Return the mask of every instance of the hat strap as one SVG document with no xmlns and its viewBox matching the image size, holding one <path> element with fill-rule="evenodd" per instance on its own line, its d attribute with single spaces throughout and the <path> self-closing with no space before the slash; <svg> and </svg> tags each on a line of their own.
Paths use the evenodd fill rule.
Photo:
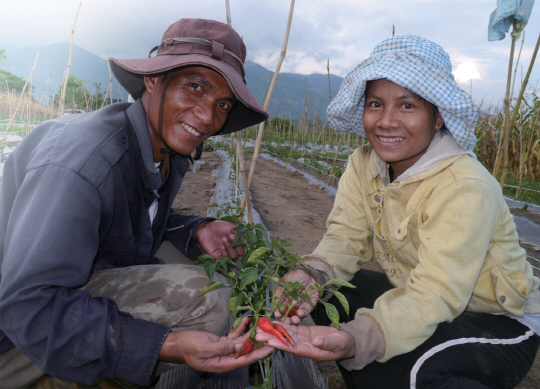
<svg viewBox="0 0 540 389">
<path fill-rule="evenodd" d="M 231 51 L 225 48 L 223 44 L 219 42 L 200 38 L 165 38 L 159 46 L 155 46 L 150 52 L 148 56 L 150 58 L 152 53 L 157 50 L 159 56 L 159 52 L 163 49 L 165 45 L 189 45 L 192 47 L 186 51 L 178 50 L 172 55 L 200 54 L 206 55 L 226 63 L 238 70 L 242 75 L 242 77 L 245 77 L 245 70 L 243 61 L 235 54 Z M 197 48 L 196 45 L 204 46 Z M 211 50 L 206 49 L 210 46 Z"/>
<path fill-rule="evenodd" d="M 165 76 L 163 83 L 163 89 L 160 101 L 158 123 L 158 134 L 166 148 L 160 148 L 160 153 L 164 154 L 164 160 L 161 169 L 162 185 L 164 185 L 169 175 L 170 171 L 170 155 L 175 153 L 169 146 L 163 137 L 162 132 L 163 113 L 163 109 L 166 91 L 171 77 L 172 72 L 168 72 Z"/>
</svg>

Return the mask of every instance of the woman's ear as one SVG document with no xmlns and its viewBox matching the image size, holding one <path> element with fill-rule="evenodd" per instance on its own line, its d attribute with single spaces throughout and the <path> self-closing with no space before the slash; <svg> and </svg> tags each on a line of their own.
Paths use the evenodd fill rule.
<svg viewBox="0 0 540 389">
<path fill-rule="evenodd" d="M 435 130 L 438 131 L 444 126 L 444 120 L 439 112 L 437 111 L 435 123 Z"/>
</svg>

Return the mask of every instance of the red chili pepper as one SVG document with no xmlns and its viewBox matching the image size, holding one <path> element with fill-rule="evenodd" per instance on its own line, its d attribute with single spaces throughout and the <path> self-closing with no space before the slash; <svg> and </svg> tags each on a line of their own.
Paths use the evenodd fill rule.
<svg viewBox="0 0 540 389">
<path fill-rule="evenodd" d="M 282 333 L 293 347 L 295 346 L 295 344 L 292 338 L 288 332 L 285 328 L 278 324 L 274 324 L 275 329 Z"/>
<path fill-rule="evenodd" d="M 237 352 L 234 357 L 236 359 L 241 356 L 245 355 L 251 351 L 253 349 L 254 345 L 249 339 L 245 341 L 245 342 L 240 348 Z"/>
<path fill-rule="evenodd" d="M 260 328 L 264 331 L 270 333 L 275 330 L 274 326 L 268 319 L 264 317 L 261 317 L 258 319 L 257 326 Z"/>
<path fill-rule="evenodd" d="M 272 324 L 269 320 L 264 317 L 260 317 L 262 318 L 259 318 L 257 323 L 258 327 L 262 329 L 264 331 L 272 334 L 282 341 L 287 346 L 287 342 L 285 338 L 282 333 L 275 329 L 274 324 Z"/>
<path fill-rule="evenodd" d="M 289 307 L 285 305 L 279 304 L 278 307 L 279 312 L 284 315 L 285 314 L 287 313 L 288 309 L 289 311 L 288 313 L 287 316 L 290 317 L 294 315 L 295 315 L 298 310 L 298 306 L 293 306 L 290 310 L 289 309 Z"/>
</svg>

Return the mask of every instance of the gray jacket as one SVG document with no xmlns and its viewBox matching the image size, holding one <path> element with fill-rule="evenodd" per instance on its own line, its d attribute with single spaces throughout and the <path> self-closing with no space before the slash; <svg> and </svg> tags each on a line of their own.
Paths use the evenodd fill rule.
<svg viewBox="0 0 540 389">
<path fill-rule="evenodd" d="M 133 318 L 129 314 L 119 311 L 112 300 L 90 297 L 88 292 L 77 289 L 86 284 L 92 272 L 102 269 L 155 263 L 154 255 L 163 239 L 169 239 L 186 255 L 195 257 L 190 248 L 190 239 L 195 229 L 205 218 L 172 214 L 170 208 L 190 163 L 185 156 L 176 155 L 171 158 L 171 175 L 164 186 L 154 166 L 151 142 L 144 110 L 140 101 L 132 103 L 118 103 L 87 114 L 66 116 L 46 122 L 33 130 L 6 160 L 0 194 L 0 260 L 1 268 L 0 299 L 0 352 L 4 352 L 15 346 L 33 360 L 42 371 L 63 379 L 90 384 L 107 377 L 120 377 L 141 385 L 149 384 L 163 340 L 170 329 L 161 325 Z M 159 200 L 157 216 L 151 225 L 148 208 L 157 196 Z"/>
</svg>

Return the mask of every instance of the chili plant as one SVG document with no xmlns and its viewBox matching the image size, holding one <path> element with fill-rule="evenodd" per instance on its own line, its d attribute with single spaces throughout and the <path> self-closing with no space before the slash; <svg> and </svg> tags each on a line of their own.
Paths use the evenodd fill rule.
<svg viewBox="0 0 540 389">
<path fill-rule="evenodd" d="M 301 257 L 296 254 L 288 252 L 286 248 L 290 243 L 274 240 L 270 241 L 264 238 L 264 227 L 257 223 L 243 223 L 240 218 L 242 213 L 238 206 L 222 205 L 217 212 L 217 219 L 229 221 L 237 224 L 236 231 L 239 240 L 233 243 L 233 248 L 240 245 L 244 247 L 245 253 L 239 260 L 240 268 L 228 256 L 217 261 L 207 254 L 200 255 L 197 264 L 203 267 L 211 283 L 203 288 L 201 295 L 223 286 L 230 286 L 232 290 L 232 295 L 227 306 L 236 319 L 231 330 L 237 327 L 244 316 L 249 316 L 253 321 L 253 330 L 248 341 L 244 345 L 247 354 L 252 347 L 248 342 L 252 343 L 256 347 L 262 347 L 260 343 L 255 340 L 256 330 L 260 319 L 273 321 L 273 312 L 277 309 L 283 310 L 282 300 L 287 299 L 300 302 L 304 300 L 312 304 L 311 295 L 317 291 L 320 297 L 328 290 L 330 285 L 355 287 L 344 280 L 332 279 L 323 285 L 317 284 L 310 286 L 306 292 L 299 280 L 285 282 L 282 277 L 299 264 L 307 268 Z M 263 383 L 252 388 L 272 388 L 271 381 L 271 357 L 267 357 L 264 363 L 263 376 Z M 335 326 L 339 329 L 339 315 L 336 308 L 332 304 L 319 300 L 324 304 L 327 314 Z M 228 276 L 230 284 L 212 281 L 216 271 Z M 338 291 L 332 290 L 343 306 L 348 315 L 349 305 L 345 297 Z M 279 284 L 283 290 L 282 296 L 276 296 L 276 291 Z M 283 321 L 294 307 L 289 305 L 286 309 Z M 285 330 L 276 326 L 277 331 Z M 265 330 L 264 326 L 258 325 L 261 329 Z M 217 203 L 210 206 L 217 207 Z M 288 346 L 294 347 L 293 343 Z M 285 338 L 290 339 L 286 334 Z"/>
</svg>

